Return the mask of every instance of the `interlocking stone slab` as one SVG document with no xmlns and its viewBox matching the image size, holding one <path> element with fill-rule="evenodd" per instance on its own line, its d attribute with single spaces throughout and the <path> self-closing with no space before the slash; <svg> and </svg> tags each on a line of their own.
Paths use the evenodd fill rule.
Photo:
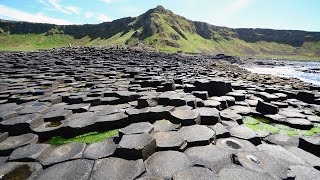
<svg viewBox="0 0 320 180">
<path fill-rule="evenodd" d="M 288 148 L 287 149 L 287 150 L 298 157 L 299 157 L 307 163 L 312 166 L 318 169 L 319 171 L 320 167 L 320 158 L 312 154 L 297 147 L 290 147 Z"/>
<path fill-rule="evenodd" d="M 146 133 L 142 134 L 138 134 L 124 135 L 119 143 L 119 145 L 117 149 L 117 152 L 118 156 L 129 160 L 143 159 L 145 160 L 146 159 L 155 152 L 156 148 L 156 140 L 150 135 Z"/>
<path fill-rule="evenodd" d="M 245 94 L 240 93 L 236 92 L 230 92 L 226 95 L 234 97 L 235 101 L 244 101 L 245 99 Z"/>
<path fill-rule="evenodd" d="M 158 97 L 148 96 L 143 96 L 139 98 L 138 101 L 138 107 L 144 108 L 145 107 L 153 107 L 157 106 L 159 102 L 159 98 Z"/>
<path fill-rule="evenodd" d="M 256 145 L 260 144 L 261 143 L 261 139 L 260 138 L 257 134 L 256 132 L 244 125 L 241 125 L 239 126 L 232 127 L 228 130 L 230 131 L 230 135 L 237 138 L 241 139 L 248 140 L 252 143 Z"/>
<path fill-rule="evenodd" d="M 221 120 L 228 121 L 234 121 L 238 122 L 242 120 L 242 116 L 241 115 L 237 113 L 237 111 L 228 110 L 224 110 L 220 112 L 220 114 Z"/>
<path fill-rule="evenodd" d="M 180 151 L 185 149 L 186 148 L 186 144 L 184 138 L 181 134 L 176 131 L 171 131 L 167 132 L 157 132 L 152 135 L 156 140 L 157 150 L 160 151 L 173 150 Z"/>
<path fill-rule="evenodd" d="M 192 94 L 198 98 L 199 98 L 203 100 L 209 99 L 208 98 L 208 92 L 206 91 L 193 91 Z"/>
<path fill-rule="evenodd" d="M 106 107 L 108 108 L 104 108 L 104 109 L 99 111 L 94 114 L 97 116 L 106 116 L 112 114 L 120 112 L 119 111 L 119 110 L 112 107 Z"/>
<path fill-rule="evenodd" d="M 247 115 L 253 113 L 253 109 L 250 107 L 238 105 L 234 105 L 236 106 L 232 106 L 229 108 L 239 114 L 243 115 Z"/>
<path fill-rule="evenodd" d="M 48 122 L 48 121 L 52 122 L 56 121 L 60 121 L 68 119 L 72 114 L 72 111 L 70 110 L 59 110 L 55 111 L 52 111 L 45 114 L 43 116 L 44 121 Z"/>
<path fill-rule="evenodd" d="M 201 146 L 188 148 L 185 152 L 185 153 L 189 158 L 192 162 L 194 164 L 207 168 L 211 170 L 215 173 L 219 173 L 218 172 L 225 167 L 232 165 L 231 156 L 234 151 L 224 148 L 219 148 L 213 145 L 209 145 L 205 146 Z"/>
<path fill-rule="evenodd" d="M 31 132 L 31 129 L 36 127 L 40 125 L 44 122 L 41 114 L 27 114 L 25 115 L 21 115 L 4 121 L 0 122 L 0 126 L 3 131 L 7 131 L 10 132 L 11 135 L 20 135 L 22 134 Z"/>
<path fill-rule="evenodd" d="M 170 179 L 173 175 L 180 171 L 185 170 L 192 166 L 192 163 L 188 157 L 183 153 L 175 151 L 162 151 L 154 154 L 145 161 L 146 170 L 149 174 L 157 177 L 166 178 Z"/>
<path fill-rule="evenodd" d="M 310 180 L 319 179 L 320 175 L 320 172 L 316 169 L 308 166 L 298 165 L 294 165 L 289 167 L 288 174 L 287 176 L 290 178 L 299 179 Z"/>
<path fill-rule="evenodd" d="M 1 131 L 0 136 L 0 143 L 5 140 L 8 136 L 9 135 L 8 132 L 4 132 L 2 133 Z"/>
<path fill-rule="evenodd" d="M 129 123 L 130 122 L 132 123 L 137 122 L 146 122 L 150 119 L 149 118 L 148 114 L 150 110 L 150 107 L 147 107 L 142 109 L 130 108 L 126 110 L 126 114 L 128 114 Z"/>
<path fill-rule="evenodd" d="M 111 114 L 104 116 L 98 116 L 98 118 L 95 122 L 95 127 L 100 127 L 96 129 L 99 129 L 100 131 L 104 131 L 109 130 L 122 128 L 128 125 L 129 125 L 128 117 L 129 116 L 122 112 L 120 112 L 118 113 Z"/>
<path fill-rule="evenodd" d="M 290 165 L 295 164 L 305 165 L 306 163 L 300 158 L 291 153 L 282 147 L 278 145 L 277 145 L 262 144 L 257 146 L 258 150 L 265 153 L 281 162 L 286 163 Z"/>
<path fill-rule="evenodd" d="M 210 108 L 202 107 L 203 108 L 199 108 L 192 110 L 195 112 L 200 114 L 200 118 L 202 126 L 203 125 L 213 125 L 221 121 L 220 117 L 219 112 L 218 110 L 214 108 Z"/>
<path fill-rule="evenodd" d="M 221 103 L 218 101 L 212 100 L 208 99 L 210 100 L 205 100 L 204 102 L 204 106 L 207 107 L 215 108 L 220 110 L 221 108 Z"/>
<path fill-rule="evenodd" d="M 153 125 L 148 122 L 142 122 L 138 123 L 133 123 L 128 126 L 124 128 L 121 128 L 119 131 L 119 133 L 120 137 L 124 135 L 135 134 L 141 134 L 146 133 L 150 134 L 154 129 Z"/>
<path fill-rule="evenodd" d="M 81 113 L 89 111 L 89 110 L 91 106 L 91 104 L 75 104 L 73 105 L 69 105 L 64 109 L 71 110 L 72 110 L 73 113 Z"/>
<path fill-rule="evenodd" d="M 49 180 L 47 179 L 56 180 L 64 179 L 81 180 L 86 180 L 90 178 L 90 177 L 94 162 L 91 160 L 83 159 L 79 159 L 77 160 L 69 161 L 57 164 L 45 169 L 45 170 L 40 173 L 39 174 L 36 178 L 36 179 L 43 180 Z"/>
<path fill-rule="evenodd" d="M 95 161 L 91 177 L 92 180 L 104 180 L 106 179 L 111 180 L 116 179 L 127 180 L 134 179 L 141 175 L 145 170 L 145 167 L 142 160 L 141 159 L 133 161 L 126 160 L 118 158 L 111 157 L 109 158 L 102 159 Z"/>
<path fill-rule="evenodd" d="M 34 103 L 24 106 L 25 107 L 18 112 L 21 114 L 29 114 L 38 113 L 42 114 L 46 113 L 50 109 L 51 103 L 43 103 L 45 102 L 41 103 L 40 102 L 38 103 Z"/>
<path fill-rule="evenodd" d="M 17 117 L 19 114 L 15 111 L 0 111 L 0 121 L 7 120 L 11 118 Z"/>
<path fill-rule="evenodd" d="M 268 136 L 264 139 L 269 143 L 283 146 L 284 147 L 292 147 L 290 146 L 298 147 L 299 143 L 299 139 L 294 137 L 290 137 L 285 135 L 279 134 L 273 134 Z"/>
<path fill-rule="evenodd" d="M 100 142 L 93 143 L 88 145 L 83 153 L 83 157 L 89 159 L 94 159 L 94 160 L 107 157 L 114 155 L 115 152 L 118 145 L 116 143 L 118 140 L 114 138 L 109 138 L 105 140 Z"/>
<path fill-rule="evenodd" d="M 57 147 L 54 149 L 48 154 L 43 157 L 40 161 L 41 164 L 45 166 L 50 166 L 54 164 L 62 162 L 71 160 L 76 159 L 82 158 L 83 151 L 85 150 L 86 146 L 86 144 L 78 143 L 69 143 Z"/>
<path fill-rule="evenodd" d="M 28 133 L 29 134 L 25 134 L 18 136 L 10 136 L 5 139 L 5 140 L 0 143 L 0 155 L 10 155 L 13 150 L 19 147 L 25 146 L 29 144 L 34 144 L 38 142 L 38 136 L 34 134 Z"/>
<path fill-rule="evenodd" d="M 234 138 L 231 137 L 229 138 L 218 139 L 216 145 L 218 147 L 220 147 L 235 151 L 257 151 L 257 149 L 250 141 Z"/>
<path fill-rule="evenodd" d="M 9 157 L 9 160 L 14 161 L 39 161 L 42 156 L 43 155 L 47 154 L 50 150 L 51 152 L 51 145 L 47 144 L 31 144 L 26 146 L 18 148 L 13 151 Z"/>
<path fill-rule="evenodd" d="M 33 179 L 41 172 L 42 168 L 42 167 L 39 163 L 35 162 L 31 163 L 21 162 L 8 162 L 1 166 L 0 167 L 0 178 L 4 180 L 7 179 Z"/>
<path fill-rule="evenodd" d="M 200 114 L 195 112 L 191 110 L 177 110 L 177 109 L 171 112 L 170 113 L 172 117 L 173 123 L 180 124 L 183 126 L 198 124 L 200 124 Z"/>
<path fill-rule="evenodd" d="M 173 131 L 179 129 L 181 126 L 181 124 L 174 124 L 172 123 L 168 120 L 159 120 L 153 123 L 154 131 L 162 132 L 169 131 Z"/>
<path fill-rule="evenodd" d="M 320 151 L 319 153 L 320 143 L 320 136 L 316 136 L 312 137 L 303 137 L 299 138 L 299 148 L 300 148 L 313 154 L 319 157 L 320 157 Z"/>
<path fill-rule="evenodd" d="M 210 180 L 218 179 L 218 176 L 215 174 L 210 170 L 206 168 L 198 167 L 191 167 L 191 168 L 181 171 L 175 174 L 173 177 L 174 180 L 191 180 L 195 179 L 200 180 L 205 180 L 212 179 Z"/>
<path fill-rule="evenodd" d="M 38 135 L 41 141 L 42 140 L 46 140 L 52 137 L 57 136 L 61 136 L 64 132 L 65 128 L 64 130 L 65 122 L 67 121 L 60 121 L 56 122 L 45 122 L 39 126 L 35 128 L 32 129 L 32 132 Z"/>
<path fill-rule="evenodd" d="M 256 106 L 256 111 L 257 111 L 263 114 L 277 114 L 279 110 L 279 107 L 270 103 L 267 103 L 262 101 L 258 101 L 257 108 Z"/>
<path fill-rule="evenodd" d="M 215 134 L 213 130 L 203 125 L 193 125 L 191 126 L 181 127 L 178 131 L 184 139 L 188 143 L 188 147 L 196 146 L 207 145 L 211 143 L 213 141 L 214 135 Z"/>
<path fill-rule="evenodd" d="M 287 118 L 285 121 L 285 123 L 289 125 L 291 127 L 304 130 L 309 130 L 313 128 L 313 125 L 309 120 L 300 118 Z"/>
<path fill-rule="evenodd" d="M 278 179 L 278 178 L 285 179 L 287 175 L 287 168 L 286 164 L 285 164 L 280 161 L 278 161 L 271 156 L 261 152 L 239 152 L 235 154 L 234 153 L 233 159 L 235 164 L 241 165 L 243 167 L 250 170 L 265 173 L 267 173 Z"/>
<path fill-rule="evenodd" d="M 226 180 L 243 179 L 252 179 L 267 180 L 274 179 L 270 174 L 259 172 L 253 171 L 243 168 L 225 168 L 221 170 L 218 175 L 220 180 Z"/>
</svg>

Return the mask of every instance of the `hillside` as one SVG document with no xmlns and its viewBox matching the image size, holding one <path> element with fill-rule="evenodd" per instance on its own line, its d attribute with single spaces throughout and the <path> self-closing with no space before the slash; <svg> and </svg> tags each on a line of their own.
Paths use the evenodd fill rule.
<svg viewBox="0 0 320 180">
<path fill-rule="evenodd" d="M 179 51 L 195 53 L 224 53 L 233 55 L 246 56 L 304 59 L 320 59 L 320 32 L 312 32 L 289 30 L 253 29 L 235 29 L 211 25 L 207 23 L 201 22 L 191 21 L 181 16 L 177 15 L 161 6 L 159 6 L 137 17 L 131 17 L 119 19 L 115 21 L 89 25 L 67 25 L 63 26 L 59 25 L 34 23 L 12 21 L 0 20 L 0 50 L 31 50 L 67 46 L 70 42 L 72 45 L 93 46 L 99 46 L 120 45 L 135 46 L 140 45 L 145 46 L 149 46 L 162 51 L 175 52 Z"/>
</svg>

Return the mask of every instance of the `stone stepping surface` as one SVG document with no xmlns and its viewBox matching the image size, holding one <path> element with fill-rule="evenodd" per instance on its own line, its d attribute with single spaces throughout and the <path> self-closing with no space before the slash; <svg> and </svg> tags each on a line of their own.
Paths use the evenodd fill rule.
<svg viewBox="0 0 320 180">
<path fill-rule="evenodd" d="M 319 178 L 320 146 L 320 89 L 312 85 L 304 84 L 305 90 L 298 90 L 287 84 L 280 84 L 269 79 L 267 85 L 246 80 L 253 74 L 240 75 L 236 72 L 210 69 L 211 65 L 221 59 L 222 56 L 170 54 L 122 48 L 77 47 L 29 52 L 0 52 L 0 179 L 162 179 L 296 179 Z M 70 139 L 67 144 L 51 145 L 53 138 Z M 119 133 L 108 138 L 101 138 L 108 130 L 118 130 Z M 72 142 L 87 134 L 91 143 Z M 258 121 L 245 122 L 246 116 L 250 116 Z M 224 61 L 235 60 L 234 57 L 223 57 Z M 91 139 L 90 134 L 98 134 L 98 139 Z"/>
</svg>

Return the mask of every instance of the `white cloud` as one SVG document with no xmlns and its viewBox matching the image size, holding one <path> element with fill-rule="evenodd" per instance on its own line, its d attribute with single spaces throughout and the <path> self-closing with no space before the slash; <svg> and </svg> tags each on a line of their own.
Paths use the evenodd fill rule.
<svg viewBox="0 0 320 180">
<path fill-rule="evenodd" d="M 51 6 L 52 7 L 58 11 L 62 13 L 69 14 L 78 14 L 80 13 L 80 9 L 78 7 L 72 6 L 64 6 L 60 4 L 60 0 L 39 0 L 39 2 L 47 6 Z"/>
<path fill-rule="evenodd" d="M 90 12 L 86 12 L 85 15 L 85 17 L 89 19 L 95 16 L 95 13 Z"/>
<path fill-rule="evenodd" d="M 99 14 L 98 17 L 99 20 L 104 22 L 108 22 L 111 21 L 111 18 L 104 14 Z"/>
<path fill-rule="evenodd" d="M 52 18 L 41 14 L 39 13 L 35 14 L 31 14 L 20 10 L 9 7 L 4 5 L 0 5 L 0 16 L 13 19 L 15 20 L 31 22 L 47 23 L 54 24 L 64 25 L 75 24 L 71 22 L 63 19 Z"/>
<path fill-rule="evenodd" d="M 123 0 L 100 0 L 103 2 L 108 3 L 112 3 L 121 1 Z"/>
<path fill-rule="evenodd" d="M 70 12 L 74 13 L 75 14 L 80 14 L 80 9 L 78 7 L 72 6 L 68 6 L 64 8 Z"/>
</svg>

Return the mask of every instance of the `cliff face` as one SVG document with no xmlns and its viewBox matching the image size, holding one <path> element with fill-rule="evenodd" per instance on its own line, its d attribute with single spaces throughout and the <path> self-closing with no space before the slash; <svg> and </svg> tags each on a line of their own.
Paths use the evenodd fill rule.
<svg viewBox="0 0 320 180">
<path fill-rule="evenodd" d="M 242 44 L 245 43 L 268 42 L 288 45 L 291 47 L 301 47 L 305 43 L 314 42 L 316 43 L 320 41 L 320 32 L 311 32 L 291 30 L 254 29 L 245 29 L 247 28 L 236 29 L 211 25 L 207 23 L 194 21 L 189 20 L 181 16 L 177 15 L 161 6 L 158 6 L 137 17 L 129 17 L 99 24 L 71 25 L 59 25 L 23 22 L 0 20 L 0 34 L 44 34 L 48 36 L 56 34 L 67 35 L 77 39 L 88 37 L 92 40 L 98 39 L 109 40 L 106 44 L 121 43 L 129 45 L 133 45 L 140 43 L 159 49 L 163 49 L 167 50 L 173 48 L 191 51 L 200 52 L 206 51 L 211 52 L 224 52 L 222 47 L 217 46 L 213 48 L 208 46 L 216 44 L 222 41 L 238 41 Z M 245 53 L 257 53 L 245 45 L 240 49 Z M 262 47 L 264 52 L 269 50 Z"/>
</svg>

